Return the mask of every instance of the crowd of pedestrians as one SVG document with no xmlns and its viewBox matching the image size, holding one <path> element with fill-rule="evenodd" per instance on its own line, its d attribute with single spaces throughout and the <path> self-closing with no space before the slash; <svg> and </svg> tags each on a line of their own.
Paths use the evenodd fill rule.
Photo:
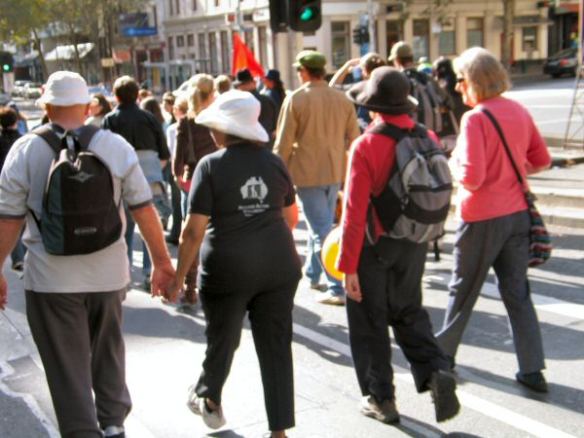
<svg viewBox="0 0 584 438">
<path fill-rule="evenodd" d="M 493 55 L 481 48 L 469 49 L 453 61 L 444 58 L 415 65 L 410 44 L 398 42 L 387 60 L 373 53 L 348 61 L 327 81 L 325 56 L 315 50 L 300 51 L 294 64 L 300 87 L 287 92 L 277 70 L 268 70 L 260 85 L 247 68 L 232 77 L 195 74 L 185 94 L 164 93 L 161 102 L 132 77 L 122 76 L 113 83 L 114 106 L 101 94 L 90 96 L 84 78 L 70 71 L 51 74 L 39 101 L 49 121 L 43 128 L 56 136 L 66 154 L 54 152 L 37 130 L 24 135 L 17 130 L 22 117 L 12 108 L 0 108 L 0 263 L 11 253 L 13 270 L 23 271 L 28 320 L 43 363 L 62 436 L 67 438 L 124 437 L 124 421 L 132 406 L 125 380 L 124 344 L 121 327 L 122 307 L 134 264 L 135 226 L 139 227 L 143 288 L 168 304 L 201 305 L 206 321 L 207 347 L 199 380 L 189 388 L 187 406 L 213 430 L 226 424 L 221 395 L 241 336 L 243 319 L 248 314 L 259 362 L 271 437 L 282 438 L 295 423 L 292 343 L 292 312 L 298 283 L 304 276 L 322 304 L 346 306 L 351 352 L 362 400 L 360 413 L 386 423 L 400 422 L 393 380 L 389 326 L 410 365 L 417 392 L 430 391 L 439 423 L 457 415 L 459 408 L 454 371 L 457 348 L 489 268 L 493 266 L 509 317 L 518 360 L 517 381 L 535 391 L 547 392 L 543 346 L 527 278 L 529 220 L 526 201 L 503 145 L 506 139 L 522 176 L 546 169 L 551 158 L 533 121 L 523 106 L 502 96 L 509 85 L 507 72 Z M 420 132 L 450 157 L 451 171 L 459 186 L 456 202 L 459 223 L 455 237 L 453 270 L 443 327 L 435 335 L 422 301 L 422 279 L 429 243 L 390 237 L 371 200 L 381 194 L 395 169 L 398 140 L 383 134 L 386 126 L 404 133 Z M 65 257 L 50 253 L 44 246 L 47 231 L 37 220 L 49 206 L 45 189 L 55 157 L 76 157 L 85 150 L 95 154 L 108 168 L 123 230 L 113 244 L 94 252 Z M 342 282 L 330 274 L 321 261 L 323 243 L 338 221 L 342 235 L 337 267 L 344 275 Z M 291 234 L 298 221 L 300 206 L 309 231 L 303 267 Z M 8 293 L 6 279 L 0 273 L 0 309 L 7 305 Z M 176 272 L 167 245 L 179 245 Z M 83 145 L 88 126 L 94 126 L 90 143 Z M 93 232 L 86 226 L 74 230 L 80 234 Z M 342 218 L 334 214 L 342 199 Z"/>
</svg>

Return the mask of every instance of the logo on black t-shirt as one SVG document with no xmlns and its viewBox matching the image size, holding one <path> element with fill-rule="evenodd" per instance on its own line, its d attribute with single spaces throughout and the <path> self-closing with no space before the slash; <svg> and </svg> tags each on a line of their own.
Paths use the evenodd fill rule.
<svg viewBox="0 0 584 438">
<path fill-rule="evenodd" d="M 249 216 L 264 212 L 269 208 L 269 204 L 264 204 L 263 201 L 266 197 L 268 193 L 268 188 L 261 177 L 250 177 L 240 189 L 243 200 L 250 201 L 256 200 L 258 202 L 254 204 L 239 205 L 239 210 L 243 212 L 245 216 Z"/>
</svg>

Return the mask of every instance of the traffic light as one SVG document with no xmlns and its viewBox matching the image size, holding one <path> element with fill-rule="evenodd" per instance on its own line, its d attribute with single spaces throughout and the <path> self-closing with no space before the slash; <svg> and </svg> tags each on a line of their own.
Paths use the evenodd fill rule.
<svg viewBox="0 0 584 438">
<path fill-rule="evenodd" d="M 11 53 L 7 52 L 0 52 L 0 61 L 1 73 L 8 73 L 13 72 L 14 65 L 14 61 L 13 56 Z"/>
<path fill-rule="evenodd" d="M 270 0 L 269 4 L 270 16 L 270 27 L 274 33 L 283 32 L 287 32 L 288 18 L 288 13 L 286 1 L 278 0 Z"/>
<path fill-rule="evenodd" d="M 361 45 L 369 42 L 370 40 L 369 32 L 367 27 L 363 26 L 359 26 L 355 28 L 354 28 L 352 33 L 353 35 L 353 42 L 358 45 Z"/>
<path fill-rule="evenodd" d="M 288 17 L 289 25 L 292 30 L 303 32 L 313 32 L 319 29 L 322 22 L 322 6 L 320 0 L 289 0 L 288 7 Z"/>
</svg>

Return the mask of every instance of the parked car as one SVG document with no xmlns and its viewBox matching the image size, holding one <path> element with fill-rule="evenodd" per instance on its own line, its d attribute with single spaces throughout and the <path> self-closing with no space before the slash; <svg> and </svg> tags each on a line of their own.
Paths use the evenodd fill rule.
<svg viewBox="0 0 584 438">
<path fill-rule="evenodd" d="M 33 82 L 30 82 L 24 85 L 23 97 L 27 98 L 28 99 L 35 99 L 41 97 L 42 91 L 42 84 Z"/>
<path fill-rule="evenodd" d="M 569 48 L 556 53 L 548 58 L 546 60 L 543 67 L 544 74 L 548 74 L 555 78 L 559 77 L 564 74 L 568 74 L 574 76 L 576 75 L 576 71 L 578 67 L 578 62 L 577 58 L 578 50 L 575 48 Z"/>
<path fill-rule="evenodd" d="M 31 81 L 23 80 L 15 80 L 11 94 L 11 95 L 15 97 L 23 97 L 24 89 L 25 85 Z"/>
</svg>

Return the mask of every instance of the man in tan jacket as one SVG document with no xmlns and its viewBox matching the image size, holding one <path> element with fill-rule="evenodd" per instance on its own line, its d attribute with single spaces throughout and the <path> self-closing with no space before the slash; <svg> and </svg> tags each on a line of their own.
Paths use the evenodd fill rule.
<svg viewBox="0 0 584 438">
<path fill-rule="evenodd" d="M 308 50 L 298 53 L 295 65 L 302 85 L 285 98 L 280 112 L 277 129 L 277 134 L 274 150 L 285 162 L 293 179 L 309 228 L 308 251 L 304 272 L 311 282 L 311 288 L 327 291 L 318 298 L 320 303 L 343 305 L 345 301 L 343 288 L 340 282 L 327 275 L 326 289 L 319 284 L 323 269 L 320 259 L 322 243 L 331 229 L 333 224 L 337 194 L 344 176 L 346 153 L 350 143 L 360 134 L 354 107 L 342 92 L 329 87 L 324 79 L 326 59 L 321 53 Z"/>
</svg>

